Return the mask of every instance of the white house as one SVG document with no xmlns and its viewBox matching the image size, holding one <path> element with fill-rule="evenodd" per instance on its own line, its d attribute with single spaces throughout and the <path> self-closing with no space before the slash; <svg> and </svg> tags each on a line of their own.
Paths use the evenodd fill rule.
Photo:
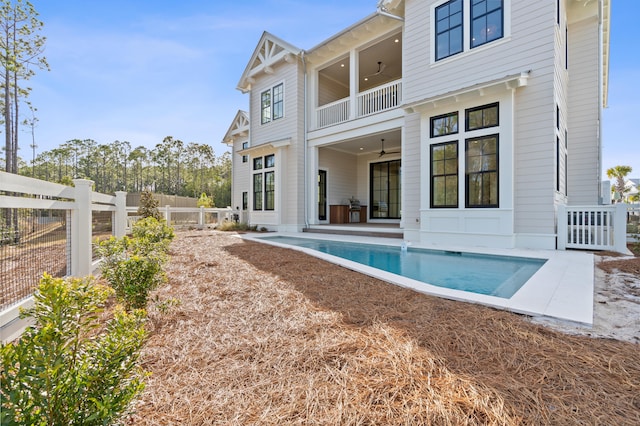
<svg viewBox="0 0 640 426">
<path fill-rule="evenodd" d="M 239 111 L 223 140 L 233 151 L 232 202 L 248 223 L 273 230 L 296 232 L 327 227 L 334 223 L 394 228 L 404 239 L 427 244 L 556 249 L 558 205 L 597 205 L 601 199 L 601 111 L 607 100 L 610 0 L 381 0 L 372 14 L 306 51 L 264 32 L 237 86 L 250 97 L 248 112 Z M 360 200 L 359 214 L 349 214 L 350 199 Z"/>
</svg>

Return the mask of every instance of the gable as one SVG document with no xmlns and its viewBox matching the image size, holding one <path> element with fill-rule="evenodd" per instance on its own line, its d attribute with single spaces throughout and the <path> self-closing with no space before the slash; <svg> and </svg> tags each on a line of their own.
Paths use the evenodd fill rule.
<svg viewBox="0 0 640 426">
<path fill-rule="evenodd" d="M 240 138 L 244 138 L 248 139 L 249 131 L 249 117 L 246 111 L 239 110 L 236 115 L 225 135 L 222 142 L 228 145 L 233 145 L 234 141 Z"/>
<path fill-rule="evenodd" d="M 290 44 L 267 32 L 264 32 L 246 68 L 245 69 L 239 82 L 237 88 L 244 93 L 250 91 L 252 86 L 255 81 L 255 77 L 261 74 L 272 74 L 274 66 L 282 61 L 291 62 L 295 61 L 297 56 L 303 51 Z"/>
</svg>

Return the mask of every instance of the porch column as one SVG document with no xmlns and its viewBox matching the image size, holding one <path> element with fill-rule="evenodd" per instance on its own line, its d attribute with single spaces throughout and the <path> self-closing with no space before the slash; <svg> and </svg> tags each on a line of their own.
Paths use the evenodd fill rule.
<svg viewBox="0 0 640 426">
<path fill-rule="evenodd" d="M 317 196 L 318 190 L 318 171 L 319 167 L 318 154 L 318 147 L 309 147 L 307 150 L 307 171 L 308 179 L 306 184 L 307 186 L 307 192 L 309 195 L 307 201 L 307 222 L 312 225 L 319 223 L 318 218 L 318 211 L 317 206 L 318 200 Z"/>
<path fill-rule="evenodd" d="M 354 120 L 357 116 L 357 109 L 358 79 L 359 72 L 358 61 L 358 52 L 355 50 L 350 50 L 350 82 L 349 86 L 350 90 L 350 105 L 349 120 Z"/>
</svg>

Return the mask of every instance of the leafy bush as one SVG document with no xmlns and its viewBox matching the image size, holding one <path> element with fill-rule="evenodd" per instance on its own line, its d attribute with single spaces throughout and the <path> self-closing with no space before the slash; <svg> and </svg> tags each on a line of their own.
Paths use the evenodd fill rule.
<svg viewBox="0 0 640 426">
<path fill-rule="evenodd" d="M 167 259 L 167 254 L 169 243 L 174 237 L 173 230 L 162 221 L 149 217 L 136 222 L 132 230 L 133 238 L 126 237 L 118 238 L 113 237 L 98 243 L 95 250 L 96 254 L 102 258 L 101 269 L 102 275 L 115 290 L 117 298 L 129 309 L 141 309 L 146 307 L 150 292 L 166 281 L 166 275 L 162 268 Z"/>
<path fill-rule="evenodd" d="M 197 207 L 201 207 L 210 208 L 214 207 L 214 202 L 212 198 L 208 197 L 206 193 L 203 192 L 199 198 L 197 202 Z"/>
<path fill-rule="evenodd" d="M 0 424 L 5 425 L 96 425 L 111 424 L 124 414 L 129 404 L 144 387 L 144 373 L 137 364 L 140 351 L 146 336 L 144 325 L 145 311 L 139 310 L 128 313 L 120 308 L 115 309 L 113 318 L 101 329 L 99 316 L 113 290 L 96 282 L 91 278 L 53 278 L 45 273 L 34 296 L 35 304 L 22 315 L 34 319 L 35 326 L 27 329 L 19 341 L 0 346 L 2 358 Z"/>
<path fill-rule="evenodd" d="M 142 191 L 140 201 L 137 213 L 144 218 L 152 217 L 158 220 L 162 220 L 163 218 L 158 208 L 160 202 L 152 196 L 154 195 L 149 191 Z"/>
<path fill-rule="evenodd" d="M 175 236 L 173 229 L 165 223 L 164 219 L 159 220 L 149 217 L 137 221 L 132 228 L 132 235 L 134 239 L 134 251 L 136 254 L 145 255 L 155 250 L 165 253 L 167 252 L 169 244 Z"/>
<path fill-rule="evenodd" d="M 231 221 L 225 221 L 217 226 L 216 229 L 222 231 L 257 231 L 257 225 L 251 226 L 246 223 L 238 223 Z"/>
</svg>

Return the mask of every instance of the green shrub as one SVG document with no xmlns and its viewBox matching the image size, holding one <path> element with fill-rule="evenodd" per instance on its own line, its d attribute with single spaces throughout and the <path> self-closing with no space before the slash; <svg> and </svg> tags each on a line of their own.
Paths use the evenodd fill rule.
<svg viewBox="0 0 640 426">
<path fill-rule="evenodd" d="M 167 259 L 167 253 L 170 242 L 175 236 L 171 227 L 167 226 L 164 221 L 149 217 L 137 221 L 133 227 L 132 232 L 133 237 L 112 238 L 96 243 L 95 253 L 102 258 L 101 269 L 102 275 L 115 290 L 117 298 L 129 309 L 141 309 L 146 307 L 149 293 L 167 280 L 162 268 Z"/>
<path fill-rule="evenodd" d="M 132 235 L 136 244 L 138 245 L 136 254 L 146 254 L 147 251 L 159 250 L 166 253 L 168 246 L 175 236 L 173 229 L 167 225 L 164 219 L 160 220 L 150 217 L 136 221 L 132 228 Z"/>
<path fill-rule="evenodd" d="M 133 239 L 126 237 L 118 239 L 114 237 L 99 243 L 96 252 L 102 259 L 101 268 L 102 277 L 114 288 L 117 298 L 129 309 L 142 309 L 146 307 L 148 298 L 150 292 L 166 281 L 166 275 L 162 268 L 166 260 L 166 254 L 161 250 L 155 250 L 159 245 L 149 244 L 147 238 Z"/>
<path fill-rule="evenodd" d="M 152 196 L 154 195 L 149 191 L 142 191 L 138 209 L 137 211 L 138 215 L 144 218 L 152 217 L 160 221 L 163 217 L 158 208 L 160 202 Z"/>
<path fill-rule="evenodd" d="M 197 207 L 200 207 L 211 208 L 215 207 L 213 199 L 207 196 L 207 194 L 203 192 L 199 198 L 197 202 Z"/>
<path fill-rule="evenodd" d="M 27 329 L 19 341 L 0 346 L 2 358 L 0 424 L 5 425 L 110 425 L 125 413 L 129 404 L 144 387 L 144 373 L 138 365 L 138 357 L 146 335 L 144 327 L 145 312 L 141 310 L 128 313 L 120 308 L 115 309 L 113 317 L 103 328 L 98 318 L 113 290 L 97 283 L 91 278 L 53 278 L 45 274 L 34 294 L 35 305 L 23 313 L 24 317 L 32 318 L 36 325 Z"/>
<path fill-rule="evenodd" d="M 225 231 L 257 231 L 257 225 L 251 226 L 246 223 L 238 223 L 231 221 L 226 221 L 216 226 L 216 230 Z"/>
</svg>

